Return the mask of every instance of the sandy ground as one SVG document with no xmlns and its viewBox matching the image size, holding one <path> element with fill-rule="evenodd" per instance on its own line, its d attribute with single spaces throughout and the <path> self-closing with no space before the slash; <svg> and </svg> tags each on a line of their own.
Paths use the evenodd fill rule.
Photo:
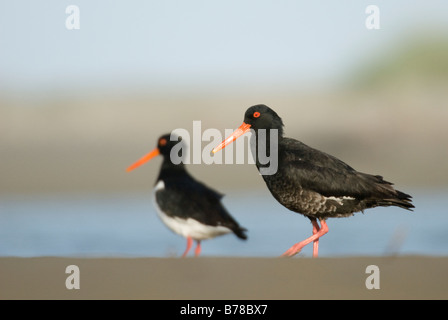
<svg viewBox="0 0 448 320">
<path fill-rule="evenodd" d="M 339 258 L 295 258 L 291 259 L 273 258 L 225 258 L 205 257 L 180 259 L 182 258 L 54 258 L 50 257 L 30 258 L 0 258 L 0 299 L 147 299 L 174 300 L 183 299 L 190 300 L 203 299 L 207 300 L 258 299 L 276 300 L 281 299 L 291 300 L 312 299 L 448 299 L 448 293 L 448 258 L 412 256 L 402 257 L 361 257 Z M 75 265 L 79 267 L 79 289 L 67 290 L 66 281 L 73 273 L 65 273 L 68 265 Z M 377 283 L 380 289 L 366 289 L 366 280 L 373 277 L 374 273 L 366 273 L 366 268 L 371 265 L 378 266 Z"/>
</svg>

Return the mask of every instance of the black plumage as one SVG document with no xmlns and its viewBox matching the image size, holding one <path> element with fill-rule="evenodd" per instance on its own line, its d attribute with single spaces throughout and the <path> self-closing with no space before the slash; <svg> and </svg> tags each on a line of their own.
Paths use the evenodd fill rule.
<svg viewBox="0 0 448 320">
<path fill-rule="evenodd" d="M 191 239 L 197 240 L 196 256 L 200 251 L 200 241 L 232 232 L 240 239 L 247 239 L 246 232 L 228 212 L 221 202 L 223 195 L 214 190 L 197 180 L 188 173 L 182 161 L 176 165 L 171 158 L 171 151 L 178 143 L 183 144 L 182 140 L 178 137 L 167 134 L 158 138 L 158 147 L 149 154 L 160 154 L 164 157 L 159 174 L 155 184 L 154 195 L 154 201 L 160 218 L 171 230 L 187 238 L 187 248 L 183 255 L 187 254 L 191 246 Z M 131 166 L 130 170 L 150 159 L 146 156 L 137 162 L 135 166 Z M 182 145 L 178 150 L 185 150 L 186 146 Z M 183 155 L 173 155 L 180 158 Z"/>
<path fill-rule="evenodd" d="M 312 254 L 317 257 L 317 240 L 329 230 L 325 222 L 327 218 L 352 216 L 355 212 L 379 206 L 397 206 L 409 210 L 413 208 L 410 195 L 394 189 L 391 183 L 385 180 L 380 176 L 359 172 L 334 156 L 310 147 L 299 141 L 283 136 L 283 122 L 276 112 L 265 105 L 256 105 L 251 107 L 246 111 L 243 124 L 234 134 L 233 140 L 229 138 L 213 151 L 215 152 L 252 128 L 256 137 L 250 141 L 257 145 L 253 148 L 257 151 L 261 143 L 267 151 L 268 156 L 272 156 L 269 140 L 272 134 L 271 130 L 277 130 L 278 139 L 277 144 L 278 163 L 277 170 L 271 174 L 261 174 L 273 197 L 284 206 L 293 211 L 304 215 L 310 219 L 313 225 L 313 236 L 292 247 L 284 254 L 289 256 L 298 253 L 308 242 L 315 241 L 315 246 Z M 261 164 L 255 152 L 256 164 L 259 171 L 270 164 Z M 258 137 L 260 130 L 265 130 L 267 138 L 266 142 Z M 317 223 L 318 219 L 321 223 L 321 228 Z"/>
<path fill-rule="evenodd" d="M 239 225 L 222 204 L 221 200 L 224 195 L 210 188 L 190 175 L 182 162 L 174 165 L 170 159 L 170 152 L 172 147 L 178 143 L 183 143 L 169 140 L 169 134 L 160 138 L 168 141 L 166 145 L 158 148 L 163 156 L 163 161 L 159 175 L 156 182 L 163 181 L 164 185 L 164 190 L 155 190 L 155 196 L 157 203 L 162 211 L 168 216 L 184 219 L 190 218 L 208 226 L 222 226 L 227 228 L 234 232 L 236 236 L 242 239 L 248 239 L 244 233 L 245 229 L 240 227 Z"/>
<path fill-rule="evenodd" d="M 413 207 L 410 196 L 393 188 L 391 183 L 384 180 L 381 176 L 362 173 L 357 171 L 340 160 L 330 155 L 312 148 L 298 141 L 286 137 L 279 140 L 278 158 L 279 163 L 277 172 L 272 175 L 263 175 L 263 178 L 274 197 L 282 204 L 290 210 L 301 213 L 311 218 L 324 218 L 349 216 L 358 211 L 379 206 L 398 206 L 402 208 L 409 209 Z"/>
</svg>

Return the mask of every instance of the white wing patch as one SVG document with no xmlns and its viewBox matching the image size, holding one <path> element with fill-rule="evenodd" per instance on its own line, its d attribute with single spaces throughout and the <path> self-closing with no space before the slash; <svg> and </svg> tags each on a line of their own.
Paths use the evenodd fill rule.
<svg viewBox="0 0 448 320">
<path fill-rule="evenodd" d="M 339 205 L 343 205 L 343 201 L 346 200 L 355 200 L 355 198 L 348 196 L 336 197 L 333 196 L 329 197 L 324 197 L 326 202 L 328 200 L 333 200 L 337 202 L 338 202 Z"/>
</svg>

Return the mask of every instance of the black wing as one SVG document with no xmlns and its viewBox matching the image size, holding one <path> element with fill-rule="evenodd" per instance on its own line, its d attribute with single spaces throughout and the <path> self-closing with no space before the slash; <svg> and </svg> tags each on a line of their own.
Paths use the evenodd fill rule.
<svg viewBox="0 0 448 320">
<path fill-rule="evenodd" d="M 160 207 L 167 215 L 174 216 L 186 219 L 191 218 L 208 225 L 215 226 L 221 225 L 230 229 L 240 238 L 246 239 L 246 235 L 242 232 L 246 230 L 240 227 L 233 217 L 230 215 L 221 202 L 222 194 L 208 187 L 204 184 L 196 180 L 187 173 L 182 179 L 168 179 L 164 180 L 165 186 L 164 190 L 156 191 L 156 198 Z"/>
<path fill-rule="evenodd" d="M 283 152 L 282 167 L 285 171 L 285 175 L 300 184 L 302 188 L 315 192 L 328 197 L 341 197 L 346 196 L 353 197 L 360 200 L 367 199 L 385 199 L 398 201 L 400 206 L 408 208 L 413 207 L 410 203 L 410 196 L 394 189 L 391 183 L 384 180 L 381 176 L 368 174 L 359 172 L 337 158 L 333 156 L 308 146 L 296 140 L 284 138 L 284 145 L 281 149 Z"/>
</svg>

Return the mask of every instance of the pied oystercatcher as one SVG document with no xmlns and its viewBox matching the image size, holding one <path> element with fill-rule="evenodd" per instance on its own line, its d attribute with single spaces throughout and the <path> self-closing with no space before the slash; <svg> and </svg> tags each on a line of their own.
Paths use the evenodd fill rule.
<svg viewBox="0 0 448 320">
<path fill-rule="evenodd" d="M 232 134 L 213 150 L 213 154 L 220 150 L 251 129 L 255 131 L 255 137 L 256 151 L 259 147 L 258 130 L 265 129 L 268 142 L 270 138 L 270 129 L 276 129 L 278 137 L 278 167 L 276 173 L 262 175 L 267 186 L 274 198 L 288 209 L 306 216 L 311 220 L 313 227 L 313 235 L 306 239 L 294 245 L 283 254 L 283 256 L 292 256 L 300 252 L 303 247 L 313 241 L 313 256 L 318 257 L 318 250 L 319 238 L 328 232 L 327 218 L 352 216 L 356 212 L 379 206 L 397 206 L 409 210 L 413 207 L 410 195 L 394 189 L 391 183 L 379 176 L 359 172 L 335 157 L 310 147 L 299 141 L 283 136 L 283 121 L 269 106 L 259 104 L 248 108 L 245 114 L 243 124 Z M 258 171 L 264 166 L 258 159 L 254 154 Z M 270 149 L 270 143 L 266 142 L 264 147 L 269 155 Z"/>
<path fill-rule="evenodd" d="M 193 178 L 187 171 L 183 163 L 174 164 L 170 156 L 172 148 L 178 143 L 185 143 L 174 136 L 174 141 L 170 140 L 170 134 L 165 134 L 158 139 L 157 147 L 126 169 L 131 171 L 160 154 L 163 156 L 163 162 L 154 188 L 153 199 L 158 215 L 168 228 L 187 239 L 187 247 L 182 256 L 185 257 L 191 248 L 194 239 L 197 243 L 194 256 L 199 256 L 201 249 L 201 240 L 212 238 L 232 232 L 240 239 L 247 239 L 245 233 L 246 229 L 241 227 L 222 205 L 221 198 L 224 196 Z M 184 150 L 184 145 L 178 150 Z"/>
</svg>

